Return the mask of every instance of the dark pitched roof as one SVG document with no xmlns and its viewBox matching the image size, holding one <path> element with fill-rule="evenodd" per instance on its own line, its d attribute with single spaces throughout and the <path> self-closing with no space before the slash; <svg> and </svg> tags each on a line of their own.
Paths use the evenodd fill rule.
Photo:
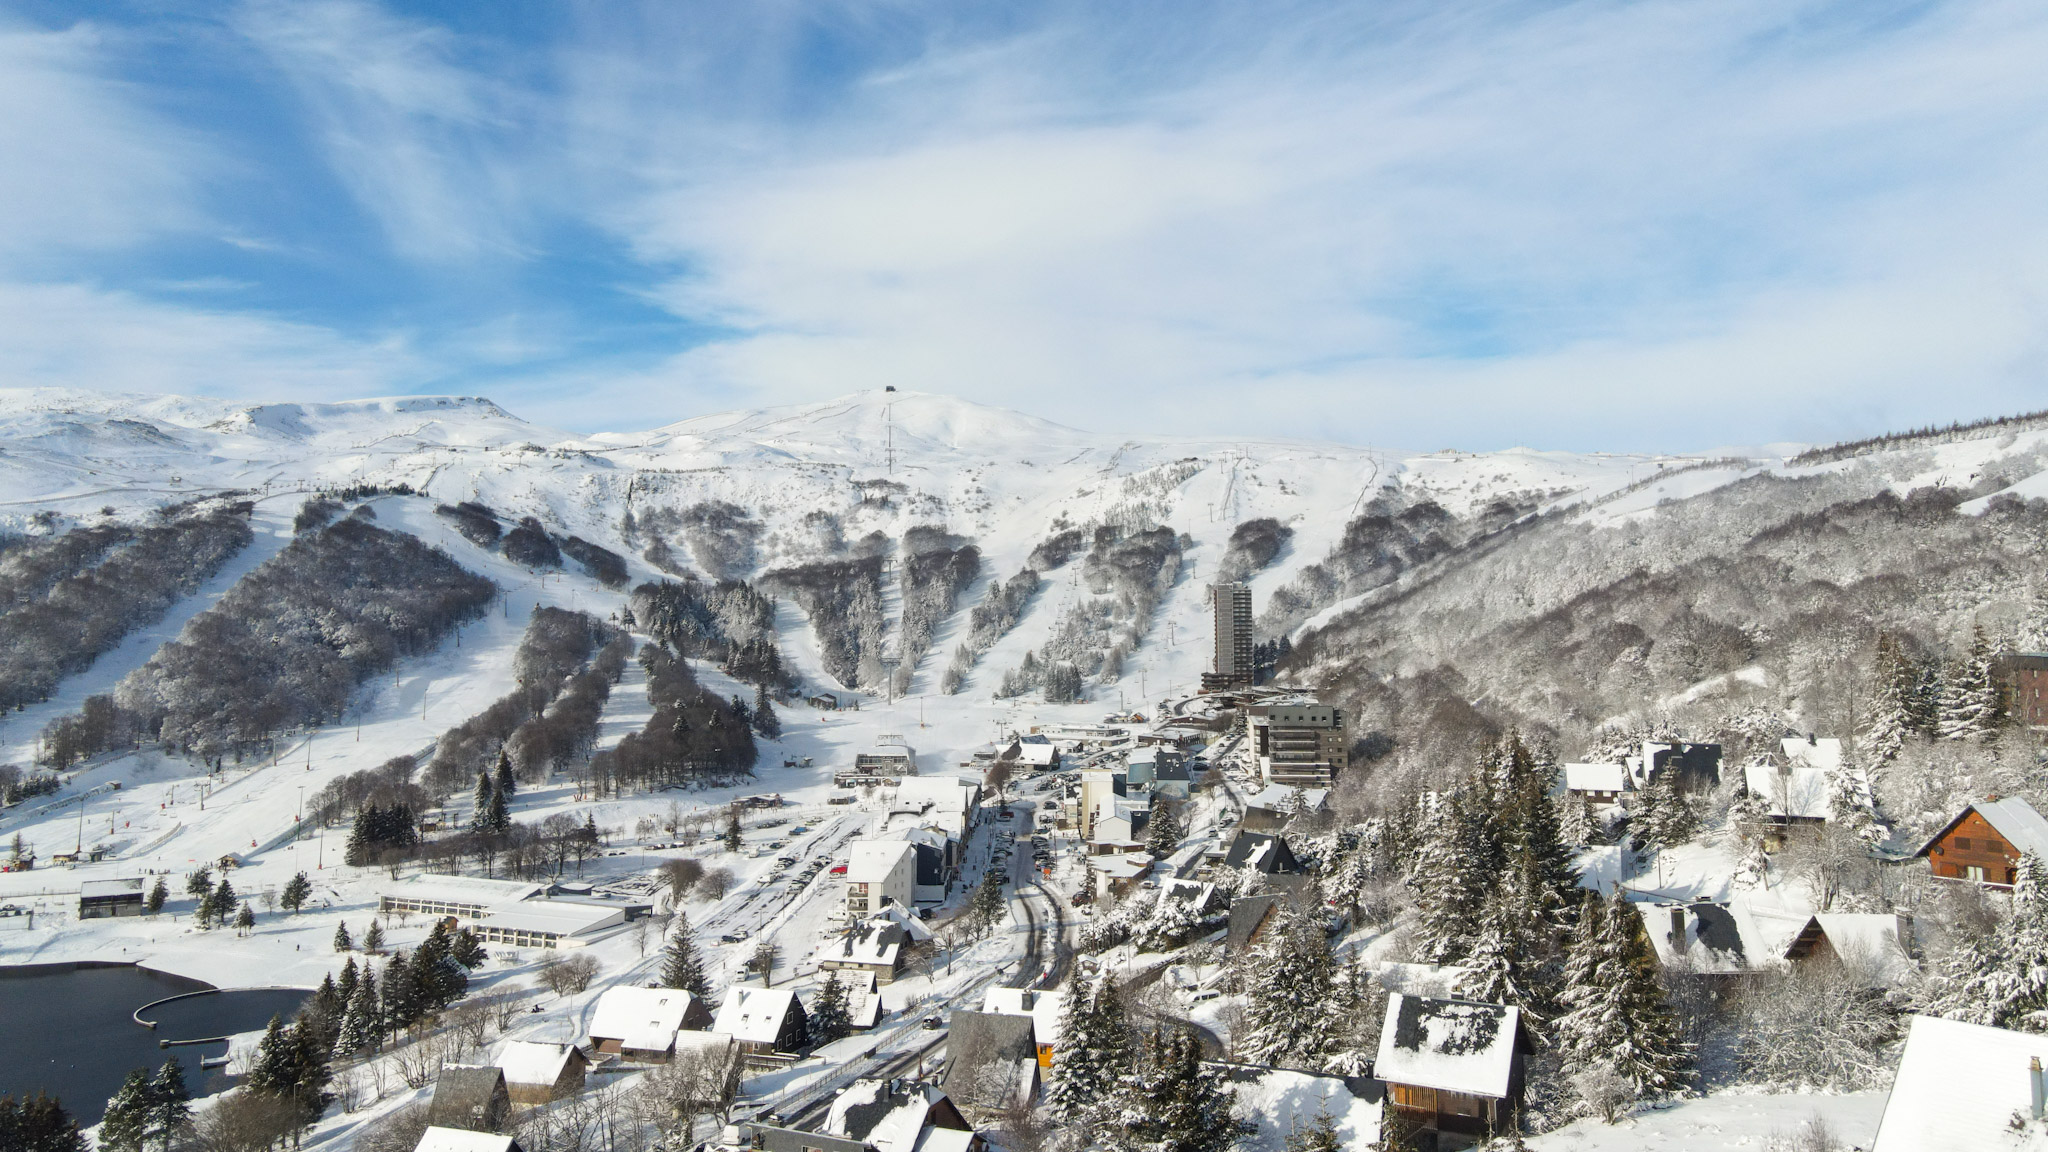
<svg viewBox="0 0 2048 1152">
<path fill-rule="evenodd" d="M 949 1018 L 947 1043 L 948 1059 L 940 1084 L 947 1095 L 968 1105 L 992 1109 L 1005 1108 L 1021 1103 L 1020 1096 L 1028 1095 L 1029 1078 L 1036 1070 L 1035 1020 L 1029 1016 L 956 1010 Z"/>
<path fill-rule="evenodd" d="M 1238 949 L 1247 946 L 1254 935 L 1272 912 L 1280 897 L 1272 894 L 1262 894 L 1241 898 L 1233 901 L 1230 906 L 1226 946 L 1230 949 Z"/>
<path fill-rule="evenodd" d="M 440 1072 L 429 1108 L 429 1123 L 435 1126 L 490 1132 L 500 1125 L 509 1106 L 509 1096 L 502 1069 L 494 1066 L 446 1065 Z"/>
<path fill-rule="evenodd" d="M 1232 842 L 1224 860 L 1224 866 L 1236 868 L 1249 867 L 1264 874 L 1299 874 L 1303 870 L 1285 840 L 1277 836 L 1258 832 L 1240 831 Z"/>
</svg>

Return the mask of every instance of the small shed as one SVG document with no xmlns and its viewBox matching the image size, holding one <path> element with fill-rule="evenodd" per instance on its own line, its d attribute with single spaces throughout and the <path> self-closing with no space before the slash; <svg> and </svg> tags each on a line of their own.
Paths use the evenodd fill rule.
<svg viewBox="0 0 2048 1152">
<path fill-rule="evenodd" d="M 510 1100 L 513 1104 L 532 1105 L 544 1104 L 582 1091 L 589 1060 L 577 1045 L 513 1041 L 508 1043 L 496 1062 L 504 1076 Z"/>
<path fill-rule="evenodd" d="M 1462 1000 L 1426 998 L 1395 993 L 1390 995 L 1373 1074 L 1386 1084 L 1388 1107 L 1411 1125 L 1439 1135 L 1482 1140 L 1512 1124 L 1522 1097 L 1524 1058 L 1529 1049 L 1518 1007 Z"/>
<path fill-rule="evenodd" d="M 2048 824 L 2025 799 L 1993 797 L 1967 806 L 1921 847 L 1916 855 L 1927 857 L 1934 877 L 2004 888 L 2014 885 L 2021 855 L 2030 852 L 2048 861 Z"/>
<path fill-rule="evenodd" d="M 503 1071 L 495 1066 L 445 1065 L 440 1072 L 428 1110 L 428 1123 L 433 1126 L 483 1132 L 498 1132 L 505 1126 L 510 1110 L 510 1097 Z"/>
</svg>

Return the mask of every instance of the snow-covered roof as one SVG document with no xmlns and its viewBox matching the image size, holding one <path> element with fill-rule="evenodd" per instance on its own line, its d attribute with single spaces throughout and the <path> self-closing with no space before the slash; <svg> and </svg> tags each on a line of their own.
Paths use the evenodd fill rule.
<svg viewBox="0 0 2048 1152">
<path fill-rule="evenodd" d="M 600 929 L 625 922 L 625 909 L 621 906 L 601 906 L 572 901 L 544 900 L 529 900 L 491 907 L 480 922 L 494 929 L 553 934 L 566 937 L 585 936 Z"/>
<path fill-rule="evenodd" d="M 986 1012 L 1032 1017 L 1035 1042 L 1040 1045 L 1057 1044 L 1062 1007 L 1059 993 L 1032 989 L 993 987 L 987 991 L 982 1011 Z"/>
<path fill-rule="evenodd" d="M 1781 748 L 1786 761 L 1793 766 L 1814 769 L 1825 773 L 1839 767 L 1842 762 L 1842 741 L 1838 738 L 1819 738 L 1810 740 L 1803 737 L 1786 737 L 1781 740 Z"/>
<path fill-rule="evenodd" d="M 836 944 L 827 944 L 820 952 L 821 961 L 860 965 L 895 965 L 900 958 L 905 934 L 899 926 L 885 922 L 863 921 L 852 926 Z"/>
<path fill-rule="evenodd" d="M 406 899 L 461 904 L 498 905 L 526 901 L 545 891 L 547 885 L 518 881 L 493 879 L 446 874 L 421 874 L 389 889 L 389 895 Z"/>
<path fill-rule="evenodd" d="M 1058 756 L 1057 747 L 1049 743 L 1034 743 L 1027 740 L 1019 744 L 1017 760 L 1024 764 L 1032 766 L 1050 766 Z"/>
<path fill-rule="evenodd" d="M 1284 839 L 1264 833 L 1240 831 L 1233 840 L 1226 854 L 1224 864 L 1229 867 L 1249 869 L 1267 874 L 1300 872 L 1301 868 Z"/>
<path fill-rule="evenodd" d="M 731 1036 L 709 1031 L 682 1031 L 675 1035 L 674 1059 L 680 1061 L 690 1056 L 710 1061 L 730 1061 L 736 1057 L 736 1040 Z"/>
<path fill-rule="evenodd" d="M 1980 802 L 1972 806 L 2016 849 L 2022 853 L 2030 852 L 2048 860 L 2048 823 L 2026 800 L 2015 797 Z"/>
<path fill-rule="evenodd" d="M 882 1005 L 878 987 L 878 978 L 872 971 L 849 969 L 834 973 L 847 995 L 847 1009 L 852 1026 L 861 1029 L 873 1027 L 878 1021 Z"/>
<path fill-rule="evenodd" d="M 1272 784 L 1244 800 L 1247 807 L 1278 811 L 1285 809 L 1297 796 L 1304 811 L 1319 811 L 1325 806 L 1329 793 L 1327 789 L 1304 789 L 1288 785 Z"/>
<path fill-rule="evenodd" d="M 1563 765 L 1566 788 L 1571 791 L 1582 792 L 1618 792 L 1634 790 L 1634 783 L 1626 766 L 1619 763 L 1568 763 Z"/>
<path fill-rule="evenodd" d="M 1144 876 L 1151 866 L 1152 858 L 1144 853 L 1122 853 L 1093 856 L 1086 858 L 1089 868 L 1114 880 L 1135 879 Z"/>
<path fill-rule="evenodd" d="M 962 812 L 972 807 L 978 798 L 980 786 L 974 781 L 952 776 L 907 776 L 896 787 L 896 799 L 897 803 L 927 803 L 944 810 Z"/>
<path fill-rule="evenodd" d="M 1520 1026 L 1520 1008 L 1468 1001 L 1430 999 L 1393 993 L 1389 1000 L 1373 1074 L 1383 1081 L 1501 1099 L 1509 1094 Z"/>
<path fill-rule="evenodd" d="M 846 882 L 883 883 L 906 857 L 914 857 L 915 847 L 905 839 L 884 841 L 856 841 L 850 847 Z"/>
<path fill-rule="evenodd" d="M 1634 903 L 1661 966 L 1680 966 L 1692 974 L 1723 975 L 1751 971 L 1776 964 L 1805 919 L 1752 911 L 1747 905 L 1701 901 L 1682 903 L 1657 901 Z M 1673 914 L 1679 916 L 1683 927 L 1682 936 L 1673 936 Z"/>
<path fill-rule="evenodd" d="M 935 1086 L 901 1081 L 901 1090 L 891 1093 L 889 1080 L 856 1080 L 834 1099 L 822 1130 L 826 1134 L 864 1142 L 878 1152 L 924 1152 L 920 1141 L 925 1135 L 935 1106 L 948 1098 Z"/>
<path fill-rule="evenodd" d="M 1873 1152 L 1927 1152 L 1940 1149 L 2040 1149 L 2048 1146 L 2039 1121 L 2025 1135 L 2010 1129 L 2011 1117 L 2028 1115 L 2033 1097 L 2030 1062 L 2048 1063 L 2048 1035 L 2026 1033 L 1926 1016 L 1912 1016 L 1904 1050 L 1873 1146 Z"/>
<path fill-rule="evenodd" d="M 1199 911 L 1207 912 L 1215 905 L 1217 898 L 1215 884 L 1176 877 L 1166 881 L 1160 892 L 1160 902 L 1171 900 L 1182 902 Z"/>
<path fill-rule="evenodd" d="M 1899 916 L 1891 913 L 1818 913 L 1809 918 L 1808 924 L 1785 948 L 1783 954 L 1787 959 L 1797 959 L 1796 953 L 1805 954 L 1799 943 L 1811 929 L 1824 936 L 1837 956 L 1846 963 L 1853 965 L 1878 986 L 1895 986 L 1911 978 L 1916 969 L 1907 954 L 1908 941 L 1900 940 L 1902 926 Z"/>
<path fill-rule="evenodd" d="M 81 898 L 101 898 L 143 894 L 144 881 L 139 878 L 129 878 L 94 880 L 88 880 L 81 883 L 79 894 Z"/>
<path fill-rule="evenodd" d="M 437 1126 L 428 1126 L 416 1146 L 415 1152 L 513 1152 L 519 1147 L 512 1136 Z"/>
<path fill-rule="evenodd" d="M 897 906 L 889 906 L 869 917 L 869 921 L 885 921 L 900 927 L 911 941 L 920 943 L 933 939 L 933 934 L 927 922 Z"/>
<path fill-rule="evenodd" d="M 1830 813 L 1827 771 L 1799 766 L 1785 770 L 1769 764 L 1752 763 L 1745 766 L 1745 782 L 1749 791 L 1764 801 L 1771 816 L 1827 820 Z"/>
<path fill-rule="evenodd" d="M 668 1049 L 677 1031 L 682 1028 L 696 997 L 691 992 L 675 989 L 653 989 L 619 985 L 606 990 L 598 999 L 590 1028 L 590 1036 L 600 1039 L 619 1039 L 623 1047 L 637 1050 L 660 1051 Z"/>
<path fill-rule="evenodd" d="M 529 1085 L 552 1086 L 559 1080 L 567 1066 L 579 1051 L 574 1045 L 513 1041 L 507 1043 L 495 1063 L 503 1072 L 508 1085 Z"/>
<path fill-rule="evenodd" d="M 775 1043 L 795 1001 L 795 992 L 788 988 L 772 988 L 735 987 L 729 989 L 711 1030 L 744 1042 Z"/>
</svg>

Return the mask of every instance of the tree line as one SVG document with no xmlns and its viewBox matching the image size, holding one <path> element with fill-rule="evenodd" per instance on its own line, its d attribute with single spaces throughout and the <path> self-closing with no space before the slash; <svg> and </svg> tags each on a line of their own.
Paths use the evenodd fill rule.
<svg viewBox="0 0 2048 1152">
<path fill-rule="evenodd" d="M 817 637 L 824 669 L 847 688 L 882 688 L 886 679 L 881 662 L 882 640 L 886 625 L 882 604 L 883 556 L 869 556 L 822 561 L 771 571 L 761 577 L 760 585 L 774 594 L 788 597 L 804 610 Z"/>
<path fill-rule="evenodd" d="M 761 690 L 753 707 L 740 698 L 724 699 L 700 685 L 684 659 L 665 646 L 650 644 L 642 648 L 639 659 L 648 677 L 648 694 L 655 711 L 641 731 L 627 734 L 614 748 L 602 750 L 591 757 L 588 770 L 596 795 L 616 795 L 629 791 L 728 783 L 751 774 L 757 755 L 753 729 L 757 708 L 773 709 Z"/>
<path fill-rule="evenodd" d="M 978 548 L 957 540 L 936 527 L 917 526 L 906 532 L 903 549 L 900 663 L 895 673 L 897 694 L 907 693 L 915 671 L 930 648 L 934 631 L 955 609 L 959 595 L 980 574 L 981 560 Z"/>
<path fill-rule="evenodd" d="M 248 524 L 253 505 L 239 500 L 183 508 L 146 527 L 83 529 L 56 539 L 85 535 L 76 547 L 56 545 L 10 552 L 0 574 L 0 596 L 12 591 L 0 616 L 0 709 L 11 710 L 47 699 L 60 681 L 85 669 L 134 630 L 158 622 L 175 602 L 193 593 L 254 539 Z"/>
<path fill-rule="evenodd" d="M 992 580 L 982 599 L 970 610 L 968 636 L 956 649 L 941 679 L 941 693 L 956 694 L 964 687 L 966 677 L 981 657 L 1019 623 L 1042 584 L 1038 571 L 1026 566 L 1011 577 L 1009 581 Z"/>
<path fill-rule="evenodd" d="M 492 583 L 463 569 L 443 553 L 411 537 L 350 518 L 298 536 L 277 555 L 254 570 L 117 686 L 111 698 L 96 696 L 78 716 L 59 719 L 45 733 L 45 757 L 55 764 L 149 739 L 218 767 L 227 756 L 269 752 L 278 733 L 339 719 L 360 683 L 408 656 L 432 652 L 453 628 L 482 614 L 497 591 Z"/>
</svg>

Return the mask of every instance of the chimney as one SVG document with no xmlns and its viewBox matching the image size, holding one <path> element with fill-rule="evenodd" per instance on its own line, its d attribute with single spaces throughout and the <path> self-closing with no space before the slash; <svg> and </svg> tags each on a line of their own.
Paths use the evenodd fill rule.
<svg viewBox="0 0 2048 1152">
<path fill-rule="evenodd" d="M 2044 1072 L 2039 1056 L 2030 1057 L 2029 1075 L 2031 1090 L 2031 1114 L 2033 1119 L 2040 1120 L 2044 1118 L 2044 1111 L 2048 1111 L 2048 1083 L 2044 1083 Z"/>
<path fill-rule="evenodd" d="M 1674 950 L 1683 952 L 1685 945 L 1685 910 L 1683 906 L 1674 905 L 1669 909 L 1670 923 L 1670 937 Z"/>
</svg>

